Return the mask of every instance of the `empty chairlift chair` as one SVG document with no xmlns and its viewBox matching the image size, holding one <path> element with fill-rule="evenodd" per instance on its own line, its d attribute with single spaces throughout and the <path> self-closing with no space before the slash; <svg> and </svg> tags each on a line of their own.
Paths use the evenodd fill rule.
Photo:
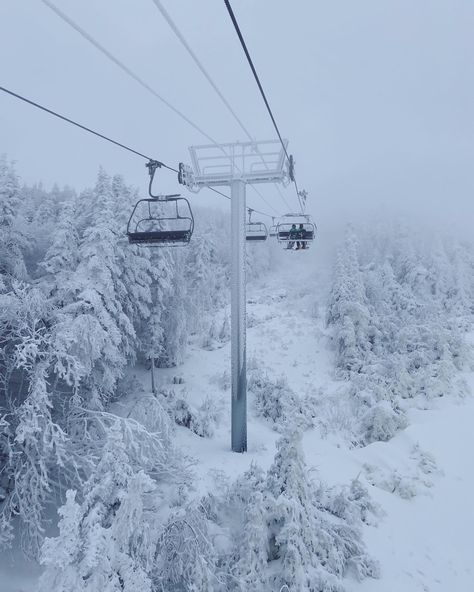
<svg viewBox="0 0 474 592">
<path fill-rule="evenodd" d="M 252 222 L 251 217 L 253 210 L 248 208 L 249 219 L 246 225 L 246 241 L 264 241 L 268 238 L 268 233 L 267 228 L 265 224 L 261 222 Z"/>
<path fill-rule="evenodd" d="M 151 189 L 155 171 L 159 164 L 155 160 L 147 164 L 150 173 L 149 198 L 142 199 L 137 202 L 130 217 L 127 228 L 127 235 L 130 243 L 145 246 L 167 247 L 172 246 L 183 246 L 189 244 L 194 228 L 194 220 L 189 201 L 177 194 L 169 195 L 153 195 Z"/>
<path fill-rule="evenodd" d="M 179 246 L 188 244 L 192 235 L 194 224 L 192 213 L 189 203 L 186 199 L 176 195 L 168 195 L 161 198 L 150 198 L 139 200 L 135 206 L 128 223 L 127 232 L 129 242 L 146 246 Z"/>
</svg>

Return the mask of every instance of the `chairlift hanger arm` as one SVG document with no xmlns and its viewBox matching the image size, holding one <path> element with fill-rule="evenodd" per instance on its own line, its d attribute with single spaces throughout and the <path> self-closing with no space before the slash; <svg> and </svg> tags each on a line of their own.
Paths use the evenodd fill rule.
<svg viewBox="0 0 474 592">
<path fill-rule="evenodd" d="M 157 169 L 162 167 L 164 165 L 159 161 L 151 159 L 144 165 L 148 168 L 149 176 L 150 176 L 149 183 L 149 187 L 148 192 L 150 197 L 155 200 L 168 201 L 175 199 L 180 197 L 180 194 L 169 194 L 165 195 L 163 194 L 153 194 L 152 187 L 155 175 Z"/>
<path fill-rule="evenodd" d="M 158 195 L 154 195 L 152 191 L 152 186 L 154 178 L 157 168 L 161 168 L 162 164 L 162 163 L 156 160 L 150 159 L 148 163 L 144 164 L 148 169 L 150 179 L 149 180 L 149 187 L 148 192 L 151 198 L 155 199 L 159 199 L 161 197 Z"/>
</svg>

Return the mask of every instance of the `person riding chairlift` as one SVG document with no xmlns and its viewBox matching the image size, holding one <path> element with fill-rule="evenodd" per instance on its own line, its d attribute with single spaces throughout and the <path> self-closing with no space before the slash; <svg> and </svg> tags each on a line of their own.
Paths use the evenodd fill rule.
<svg viewBox="0 0 474 592">
<path fill-rule="evenodd" d="M 298 231 L 298 237 L 300 238 L 304 238 L 305 234 L 304 224 L 300 223 Z M 302 240 L 303 241 L 298 241 L 297 244 L 296 248 L 306 249 L 306 241 Z"/>
<path fill-rule="evenodd" d="M 289 232 L 288 238 L 289 238 L 287 249 L 293 249 L 295 243 L 295 239 L 298 238 L 299 231 L 296 227 L 296 224 L 293 224 Z M 299 241 L 298 244 L 299 246 Z"/>
</svg>

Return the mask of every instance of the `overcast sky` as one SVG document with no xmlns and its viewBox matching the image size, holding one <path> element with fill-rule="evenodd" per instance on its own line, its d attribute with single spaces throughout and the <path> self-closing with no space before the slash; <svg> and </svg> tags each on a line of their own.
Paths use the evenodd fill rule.
<svg viewBox="0 0 474 592">
<path fill-rule="evenodd" d="M 474 221 L 474 4 L 473 0 L 234 0 L 233 6 L 280 127 L 296 159 L 299 184 L 310 192 L 310 209 L 326 227 L 374 209 L 424 212 L 450 223 Z M 128 77 L 38 0 L 0 0 L 0 85 L 9 88 L 172 165 L 189 160 L 187 146 L 208 141 Z M 55 0 L 60 8 L 211 136 L 222 142 L 246 139 L 169 28 L 151 0 Z M 68 184 L 80 189 L 93 183 L 99 165 L 124 175 L 128 181 L 146 190 L 146 171 L 142 160 L 0 93 L 0 150 L 16 160 L 18 172 L 25 181 Z M 250 132 L 258 139 L 274 138 L 273 129 L 226 12 L 223 0 L 163 0 L 164 5 Z M 280 213 L 287 209 L 273 187 L 259 187 Z M 161 172 L 163 191 L 178 189 L 173 174 Z M 255 193 L 248 191 L 249 204 L 268 210 Z M 192 200 L 210 203 L 208 192 L 202 192 Z M 286 189 L 287 200 L 296 206 L 293 194 Z"/>
</svg>

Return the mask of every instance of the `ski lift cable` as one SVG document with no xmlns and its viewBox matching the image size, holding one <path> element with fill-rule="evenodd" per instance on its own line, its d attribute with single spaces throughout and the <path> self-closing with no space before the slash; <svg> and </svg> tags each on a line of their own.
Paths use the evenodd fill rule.
<svg viewBox="0 0 474 592">
<path fill-rule="evenodd" d="M 0 91 L 20 100 L 45 112 L 55 117 L 106 141 L 138 156 L 149 161 L 157 160 L 149 156 L 109 137 L 95 130 L 38 103 L 0 85 Z M 178 173 L 178 170 L 171 166 L 161 161 L 157 161 L 160 166 L 173 172 Z M 206 187 L 215 193 L 220 195 L 230 200 L 229 196 L 213 187 Z M 263 212 L 259 212 L 260 214 L 271 217 L 269 214 Z"/>
<path fill-rule="evenodd" d="M 273 212 L 277 213 L 278 215 L 278 212 L 275 207 L 268 202 L 264 197 L 260 191 L 253 185 L 251 185 L 252 189 L 257 193 L 265 204 L 273 210 Z"/>
<path fill-rule="evenodd" d="M 79 128 L 105 140 L 121 148 L 137 155 L 147 160 L 154 160 L 149 156 L 113 139 L 61 114 L 34 101 L 12 91 L 0 85 L 0 90 L 24 102 L 29 104 Z M 160 161 L 158 161 L 160 165 L 174 172 L 178 172 L 178 170 Z"/>
<path fill-rule="evenodd" d="M 273 183 L 276 188 L 280 196 L 288 210 L 292 209 L 291 208 L 286 199 L 280 187 L 277 183 Z"/>
<path fill-rule="evenodd" d="M 224 197 L 228 200 L 230 201 L 231 197 L 218 190 L 211 186 L 206 186 L 206 188 Z M 261 215 L 274 219 L 276 217 L 264 212 L 263 212 L 257 209 L 248 207 L 247 209 L 251 210 Z"/>
<path fill-rule="evenodd" d="M 174 33 L 191 57 L 198 68 L 212 87 L 218 96 L 237 123 L 251 142 L 256 140 L 250 133 L 224 95 L 201 62 L 172 18 L 165 8 L 160 0 L 153 0 L 155 5 Z M 255 187 L 253 187 L 264 203 L 275 211 L 277 211 L 264 197 Z M 288 209 L 289 207 L 278 185 L 274 184 Z M 260 157 L 267 168 L 269 167 L 264 160 L 260 152 L 257 150 Z"/>
<path fill-rule="evenodd" d="M 254 141 L 254 139 L 223 94 L 211 77 L 200 61 L 167 11 L 160 0 L 153 0 L 155 5 L 174 33 L 181 43 L 185 48 L 201 72 L 207 80 L 238 124 L 248 138 L 252 141 Z"/>
<path fill-rule="evenodd" d="M 219 147 L 219 143 L 183 113 L 166 100 L 141 78 L 137 75 L 127 66 L 117 58 L 97 41 L 88 33 L 63 12 L 53 3 L 49 0 L 41 0 L 45 5 L 53 11 L 56 15 L 70 26 L 85 39 L 93 45 L 96 49 L 102 53 L 128 75 L 144 88 L 187 123 L 200 133 L 214 145 Z M 264 198 L 263 200 L 267 205 L 276 211 Z M 255 192 L 263 198 L 260 192 L 254 187 Z M 219 193 L 220 192 L 213 189 L 214 192 Z"/>
<path fill-rule="evenodd" d="M 255 79 L 268 112 L 286 156 L 288 162 L 290 163 L 290 157 L 288 153 L 269 103 L 258 75 L 249 52 L 231 5 L 229 0 L 224 0 L 227 9 L 235 30 L 245 54 L 250 67 Z M 293 182 L 294 180 L 295 189 L 301 211 L 304 212 L 296 179 L 294 176 Z"/>
<path fill-rule="evenodd" d="M 157 92 L 141 78 L 137 75 L 127 66 L 117 58 L 90 35 L 49 0 L 41 0 L 47 7 L 51 9 L 54 13 L 94 46 L 128 75 L 182 119 L 210 141 L 215 144 L 218 143 L 201 128 Z"/>
</svg>

